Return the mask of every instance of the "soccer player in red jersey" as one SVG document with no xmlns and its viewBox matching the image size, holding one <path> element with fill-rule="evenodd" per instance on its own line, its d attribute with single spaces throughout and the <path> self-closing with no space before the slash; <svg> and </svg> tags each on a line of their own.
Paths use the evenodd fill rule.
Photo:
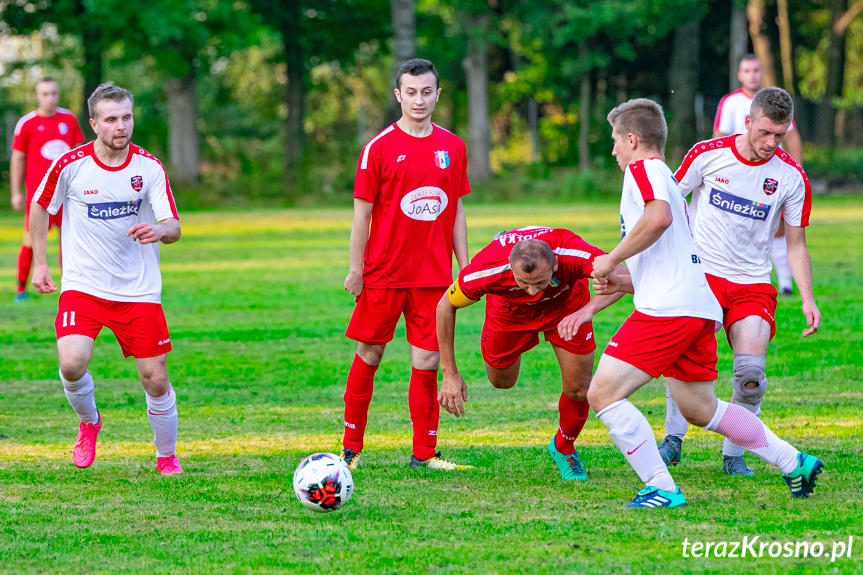
<svg viewBox="0 0 863 575">
<path fill-rule="evenodd" d="M 600 360 L 588 392 L 588 400 L 602 422 L 608 427 L 610 436 L 645 485 L 627 507 L 675 507 L 687 504 L 661 457 L 648 419 L 627 399 L 639 388 L 662 374 L 684 417 L 691 423 L 724 436 L 781 469 L 793 497 L 808 497 L 823 466 L 816 457 L 802 453 L 773 433 L 755 415 L 743 407 L 716 399 L 714 388 L 717 373 L 715 328 L 722 319 L 722 310 L 709 285 L 689 227 L 686 204 L 663 157 L 668 128 L 661 107 L 649 99 L 635 99 L 617 106 L 608 115 L 614 143 L 613 154 L 624 173 L 620 210 L 621 242 L 608 254 L 595 257 L 593 264 L 595 294 L 611 293 L 622 290 L 632 293 L 635 310 L 611 339 Z M 615 274 L 616 266 L 625 260 L 630 274 Z"/>
<path fill-rule="evenodd" d="M 11 204 L 14 210 L 25 212 L 24 232 L 17 263 L 17 285 L 14 301 L 23 301 L 26 297 L 26 286 L 33 260 L 33 253 L 29 225 L 30 206 L 37 187 L 55 159 L 84 141 L 84 136 L 74 115 L 69 110 L 59 107 L 59 87 L 54 79 L 46 77 L 38 81 L 35 90 L 38 108 L 22 117 L 15 126 L 10 166 Z M 60 225 L 61 213 L 50 218 L 51 227 Z M 23 186 L 26 193 L 21 192 Z"/>
<path fill-rule="evenodd" d="M 370 140 L 363 148 L 358 164 L 354 190 L 354 212 L 350 244 L 350 268 L 343 287 L 356 298 L 356 306 L 345 334 L 358 342 L 357 351 L 347 376 L 342 457 L 353 470 L 359 461 L 376 371 L 402 313 L 405 317 L 412 364 L 408 400 L 413 429 L 413 450 L 410 465 L 450 470 L 463 467 L 442 458 L 436 448 L 439 408 L 437 397 L 438 346 L 435 327 L 435 306 L 452 280 L 452 253 L 462 269 L 468 262 L 466 224 L 461 197 L 469 193 L 465 144 L 460 138 L 430 121 L 440 93 L 438 74 L 429 60 L 415 59 L 405 62 L 397 72 L 394 93 L 401 106 L 402 117 Z"/>
<path fill-rule="evenodd" d="M 540 331 L 552 346 L 560 367 L 563 390 L 558 401 L 559 427 L 548 446 L 548 452 L 565 480 L 588 479 L 574 444 L 588 417 L 589 407 L 586 398 L 593 367 L 593 353 L 596 348 L 591 321 L 594 314 L 620 298 L 622 293 L 590 299 L 587 278 L 591 276 L 593 259 L 604 252 L 586 242 L 569 230 L 535 226 L 528 226 L 501 233 L 472 259 L 439 302 L 437 309 L 437 330 L 443 376 L 439 400 L 441 406 L 456 417 L 464 414 L 463 401 L 467 401 L 467 386 L 456 365 L 454 349 L 454 334 L 457 309 L 472 305 L 487 295 L 486 314 L 481 339 L 481 348 L 489 380 L 495 388 L 508 389 L 516 385 L 521 363 L 521 355 L 538 344 Z"/>
<path fill-rule="evenodd" d="M 154 433 L 158 471 L 164 475 L 183 473 L 175 452 L 178 420 L 175 394 L 168 377 L 165 354 L 172 349 L 160 298 L 162 285 L 159 267 L 159 242 L 170 244 L 180 239 L 181 229 L 168 178 L 159 160 L 130 141 L 134 125 L 132 94 L 110 83 L 98 86 L 88 99 L 90 121 L 96 140 L 58 157 L 38 188 L 30 218 L 35 259 L 33 285 L 40 294 L 57 291 L 46 262 L 46 244 L 49 216 L 64 207 L 62 233 L 66 264 L 62 273 L 62 289 L 55 325 L 61 379 L 67 399 L 80 419 L 78 438 L 73 449 L 73 463 L 78 467 L 89 467 L 94 461 L 97 436 L 104 422 L 94 400 L 94 381 L 88 369 L 95 340 L 104 325 L 113 331 L 126 357 L 133 356 L 145 392 L 148 418 Z"/>
</svg>

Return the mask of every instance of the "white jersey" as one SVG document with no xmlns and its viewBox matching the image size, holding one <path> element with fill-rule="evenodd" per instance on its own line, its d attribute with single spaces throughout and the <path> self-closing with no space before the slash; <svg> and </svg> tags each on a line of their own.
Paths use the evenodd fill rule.
<svg viewBox="0 0 863 575">
<path fill-rule="evenodd" d="M 722 311 L 706 280 L 689 227 L 685 203 L 670 170 L 661 159 L 651 158 L 630 163 L 625 170 L 620 210 L 622 238 L 633 229 L 643 214 L 646 201 L 654 200 L 664 201 L 671 207 L 672 223 L 654 244 L 642 252 L 627 259 L 626 264 L 630 272 L 634 289 L 634 306 L 637 311 L 653 317 L 696 317 L 722 322 Z"/>
<path fill-rule="evenodd" d="M 94 143 L 90 142 L 59 157 L 46 174 L 35 194 L 35 201 L 53 215 L 63 206 L 61 235 L 63 250 L 63 270 L 61 287 L 63 291 L 75 290 L 110 301 L 160 303 L 161 287 L 158 243 L 142 245 L 125 234 L 136 223 L 152 223 L 178 217 L 168 178 L 160 162 L 140 147 L 130 143 L 128 157 L 121 166 L 112 167 L 101 164 L 94 152 Z"/>
<path fill-rule="evenodd" d="M 767 161 L 751 162 L 741 157 L 734 144 L 735 135 L 698 143 L 689 152 L 675 175 L 684 197 L 692 194 L 690 205 L 691 225 L 697 247 L 707 273 L 741 284 L 770 283 L 772 240 L 782 217 L 789 226 L 808 226 L 811 207 L 811 190 L 807 176 L 800 165 L 786 152 L 779 150 Z"/>
<path fill-rule="evenodd" d="M 741 88 L 724 96 L 720 101 L 717 110 L 714 125 L 714 131 L 727 135 L 739 134 L 747 131 L 745 125 L 745 119 L 750 113 L 751 105 L 754 98 L 747 95 Z M 793 120 L 788 129 L 790 133 L 794 128 Z"/>
</svg>

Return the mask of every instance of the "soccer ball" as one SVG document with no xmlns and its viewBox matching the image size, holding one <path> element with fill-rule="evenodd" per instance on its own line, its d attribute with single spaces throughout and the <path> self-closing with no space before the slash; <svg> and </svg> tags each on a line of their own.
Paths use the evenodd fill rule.
<svg viewBox="0 0 863 575">
<path fill-rule="evenodd" d="M 337 455 L 330 453 L 315 453 L 303 459 L 298 465 L 293 476 L 293 486 L 295 494 L 303 506 L 317 512 L 327 512 L 337 510 L 352 497 L 354 484 L 351 472 L 347 464 Z"/>
</svg>

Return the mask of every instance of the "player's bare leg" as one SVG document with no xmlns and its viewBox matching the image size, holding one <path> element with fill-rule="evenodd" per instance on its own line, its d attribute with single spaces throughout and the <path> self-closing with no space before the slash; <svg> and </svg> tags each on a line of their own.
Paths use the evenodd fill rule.
<svg viewBox="0 0 863 575">
<path fill-rule="evenodd" d="M 729 340 L 734 353 L 734 365 L 732 378 L 733 390 L 731 403 L 741 406 L 757 416 L 760 416 L 761 410 L 760 406 L 768 383 L 765 372 L 766 355 L 770 339 L 771 327 L 761 316 L 748 316 L 735 322 L 728 327 Z M 723 467 L 726 472 L 733 475 L 753 475 L 743 459 L 744 449 L 726 439 L 723 444 Z"/>
<path fill-rule="evenodd" d="M 156 469 L 165 476 L 184 472 L 176 457 L 176 446 L 178 423 L 178 416 L 176 402 L 176 397 L 169 380 L 166 364 L 166 353 L 153 357 L 135 358 L 135 362 L 142 385 L 145 390 L 149 421 L 154 433 L 154 442 L 156 449 L 157 464 Z"/>
<path fill-rule="evenodd" d="M 64 392 L 70 404 L 80 419 L 78 436 L 73 451 L 73 461 L 76 466 L 82 468 L 90 466 L 94 462 L 97 437 L 102 427 L 102 420 L 95 404 L 93 379 L 87 368 L 92 357 L 94 340 L 86 335 L 71 334 L 57 340 L 60 377 L 64 387 Z"/>
<path fill-rule="evenodd" d="M 588 390 L 588 400 L 602 422 L 608 427 L 611 438 L 646 486 L 629 505 L 634 507 L 657 506 L 680 506 L 686 503 L 659 454 L 651 426 L 645 417 L 627 398 L 638 389 L 653 379 L 651 375 L 619 359 L 603 354 Z"/>
<path fill-rule="evenodd" d="M 574 444 L 587 419 L 590 407 L 587 401 L 587 394 L 591 379 L 593 366 L 593 353 L 579 355 L 553 345 L 554 351 L 561 369 L 562 389 L 558 404 L 559 412 L 559 427 L 548 446 L 548 452 L 560 471 L 562 479 L 588 479 Z"/>
<path fill-rule="evenodd" d="M 386 344 L 370 344 L 362 342 L 358 342 L 356 353 L 347 377 L 344 399 L 345 405 L 343 447 L 341 455 L 352 471 L 357 469 L 363 445 L 364 433 L 367 421 L 368 411 L 373 392 L 374 376 L 384 354 Z"/>
<path fill-rule="evenodd" d="M 814 490 L 816 477 L 821 471 L 823 464 L 813 456 L 800 452 L 788 443 L 778 437 L 753 414 L 739 405 L 731 404 L 715 398 L 714 389 L 714 382 L 683 382 L 668 377 L 667 383 L 682 412 L 690 423 L 720 434 L 753 453 L 767 462 L 781 469 L 793 497 L 806 497 Z"/>
<path fill-rule="evenodd" d="M 409 390 L 409 407 L 413 429 L 412 457 L 409 463 L 411 467 L 425 466 L 430 468 L 450 471 L 470 468 L 470 466 L 456 464 L 441 457 L 441 453 L 436 450 L 440 406 L 437 399 L 437 375 L 440 359 L 439 351 L 426 350 L 412 345 L 410 349 L 412 368 Z"/>
<path fill-rule="evenodd" d="M 497 389 L 509 389 L 515 386 L 519 375 L 521 358 L 519 356 L 513 364 L 504 368 L 496 368 L 485 362 L 486 373 L 491 385 Z"/>
</svg>

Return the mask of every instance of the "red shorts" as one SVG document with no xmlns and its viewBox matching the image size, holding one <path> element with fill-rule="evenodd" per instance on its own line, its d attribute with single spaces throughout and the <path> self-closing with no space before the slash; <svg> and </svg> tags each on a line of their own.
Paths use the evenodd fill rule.
<svg viewBox="0 0 863 575">
<path fill-rule="evenodd" d="M 70 335 L 84 335 L 95 340 L 103 326 L 108 327 L 116 336 L 125 357 L 147 358 L 164 354 L 172 349 L 165 317 L 160 304 L 137 302 L 114 302 L 76 291 L 66 291 L 61 294 L 59 301 L 59 309 L 55 323 L 55 327 L 57 339 Z"/>
<path fill-rule="evenodd" d="M 399 318 L 404 314 L 406 326 L 407 340 L 412 346 L 430 351 L 439 351 L 436 333 L 436 307 L 441 297 L 447 291 L 447 287 L 388 288 L 364 288 L 357 302 L 345 334 L 349 339 L 373 345 L 385 344 L 392 340 Z"/>
<path fill-rule="evenodd" d="M 32 194 L 27 193 L 25 209 L 25 231 L 29 232 L 29 226 L 30 212 L 32 201 L 35 195 L 35 192 Z M 49 230 L 55 227 L 59 228 L 61 226 L 62 216 L 62 206 L 55 215 L 49 215 Z"/>
<path fill-rule="evenodd" d="M 495 321 L 495 328 L 488 327 L 492 323 L 487 316 L 483 326 L 481 341 L 481 349 L 483 358 L 488 365 L 496 369 L 504 369 L 514 364 L 522 354 L 539 344 L 539 331 L 543 333 L 546 341 L 557 347 L 578 355 L 592 354 L 596 349 L 591 322 L 583 323 L 571 341 L 565 341 L 558 335 L 557 328 L 558 320 L 540 330 L 524 331 L 516 329 L 497 329 L 500 323 Z"/>
<path fill-rule="evenodd" d="M 717 346 L 713 320 L 689 317 L 652 317 L 635 310 L 611 339 L 604 353 L 640 369 L 655 378 L 661 375 L 688 382 L 699 381 L 712 381 L 717 379 Z"/>
<path fill-rule="evenodd" d="M 764 319 L 770 326 L 772 339 L 776 333 L 775 314 L 777 303 L 777 289 L 770 283 L 746 284 L 740 284 L 731 282 L 721 277 L 705 274 L 708 282 L 723 311 L 723 321 L 727 336 L 728 327 L 735 322 L 749 316 L 758 316 Z"/>
</svg>

